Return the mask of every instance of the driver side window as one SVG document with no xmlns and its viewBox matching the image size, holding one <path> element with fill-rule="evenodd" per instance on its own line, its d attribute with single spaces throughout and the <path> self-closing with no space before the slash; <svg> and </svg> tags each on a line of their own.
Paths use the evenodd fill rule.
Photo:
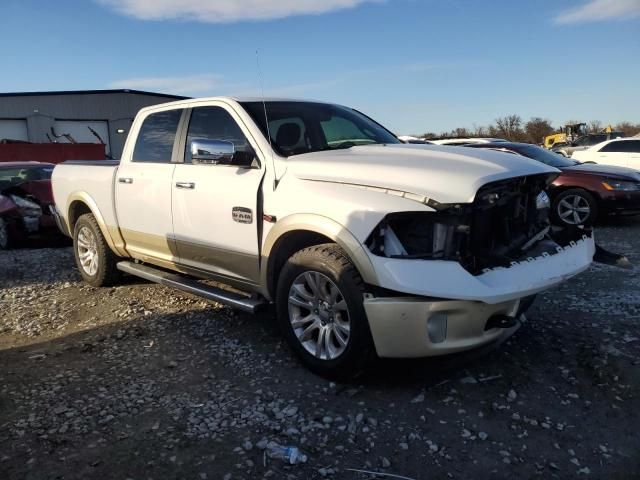
<svg viewBox="0 0 640 480">
<path fill-rule="evenodd" d="M 237 123 L 225 109 L 221 107 L 212 106 L 198 107 L 192 109 L 187 135 L 184 160 L 186 165 L 192 163 L 190 144 L 194 140 L 217 140 L 230 142 L 234 143 L 235 151 L 232 164 L 236 162 L 244 164 L 249 163 L 255 158 L 255 152 Z"/>
</svg>

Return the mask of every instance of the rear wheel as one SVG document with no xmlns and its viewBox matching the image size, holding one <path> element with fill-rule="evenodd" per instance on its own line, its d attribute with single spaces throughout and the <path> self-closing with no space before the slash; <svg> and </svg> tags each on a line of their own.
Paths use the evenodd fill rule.
<svg viewBox="0 0 640 480">
<path fill-rule="evenodd" d="M 117 258 L 110 249 L 93 214 L 83 214 L 78 220 L 74 228 L 74 235 L 73 239 L 74 253 L 77 266 L 85 282 L 95 287 L 108 286 L 113 285 L 119 278 L 119 272 L 116 267 Z"/>
<path fill-rule="evenodd" d="M 598 207 L 597 202 L 593 195 L 582 189 L 575 188 L 567 190 L 559 194 L 554 200 L 552 206 L 552 214 L 556 224 L 563 225 L 590 225 L 594 223 L 597 217 L 598 211 Z"/>
<path fill-rule="evenodd" d="M 334 244 L 324 244 L 303 249 L 292 256 L 285 265 L 279 278 L 276 297 L 278 321 L 281 329 L 291 348 L 308 368 L 321 375 L 332 378 L 347 379 L 357 376 L 374 355 L 373 344 L 363 304 L 364 284 L 358 272 L 343 250 Z"/>
</svg>

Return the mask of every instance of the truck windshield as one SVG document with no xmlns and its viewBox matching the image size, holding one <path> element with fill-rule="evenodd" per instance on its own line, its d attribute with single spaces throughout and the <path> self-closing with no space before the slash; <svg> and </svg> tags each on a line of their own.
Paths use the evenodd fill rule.
<svg viewBox="0 0 640 480">
<path fill-rule="evenodd" d="M 264 104 L 260 101 L 241 103 L 242 107 L 246 110 L 267 138 L 269 132 L 274 150 L 281 155 L 286 157 L 313 152 L 349 148 L 362 145 L 381 144 L 394 144 L 403 143 L 396 136 L 371 119 L 355 110 L 337 105 L 308 102 L 282 101 L 268 101 Z M 265 116 L 265 106 L 270 127 L 267 131 Z"/>
</svg>

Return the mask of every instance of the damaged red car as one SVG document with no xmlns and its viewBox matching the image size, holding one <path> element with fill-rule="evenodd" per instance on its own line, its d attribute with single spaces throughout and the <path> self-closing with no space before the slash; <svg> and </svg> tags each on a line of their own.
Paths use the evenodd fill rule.
<svg viewBox="0 0 640 480">
<path fill-rule="evenodd" d="M 0 164 L 0 249 L 7 249 L 20 244 L 25 238 L 42 233 L 57 233 L 57 227 L 50 209 L 54 204 L 51 186 L 51 176 L 54 166 L 53 164 L 37 162 L 7 162 Z"/>
</svg>

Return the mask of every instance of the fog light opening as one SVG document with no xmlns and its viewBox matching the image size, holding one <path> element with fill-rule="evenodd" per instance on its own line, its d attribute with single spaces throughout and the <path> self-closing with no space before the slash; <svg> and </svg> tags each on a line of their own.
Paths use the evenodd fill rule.
<svg viewBox="0 0 640 480">
<path fill-rule="evenodd" d="M 441 313 L 436 313 L 430 317 L 427 321 L 427 329 L 430 342 L 435 344 L 444 342 L 446 340 L 447 330 L 447 314 Z"/>
<path fill-rule="evenodd" d="M 490 317 L 485 326 L 485 331 L 498 328 L 504 329 L 508 329 L 516 326 L 518 322 L 517 318 L 506 315 L 495 315 Z"/>
</svg>

